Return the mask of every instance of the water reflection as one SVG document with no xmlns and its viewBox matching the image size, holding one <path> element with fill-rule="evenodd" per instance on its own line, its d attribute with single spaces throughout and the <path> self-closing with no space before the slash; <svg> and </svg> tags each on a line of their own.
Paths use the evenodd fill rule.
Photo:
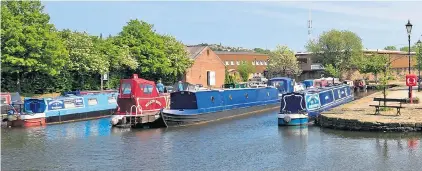
<svg viewBox="0 0 422 171">
<path fill-rule="evenodd" d="M 2 170 L 119 170 L 123 169 L 128 170 L 216 170 L 286 170 L 286 168 L 295 168 L 295 170 L 326 170 L 335 166 L 334 170 L 368 170 L 420 170 L 422 164 L 418 156 L 422 155 L 420 141 L 422 137 L 420 133 L 393 134 L 387 133 L 359 132 L 340 131 L 320 128 L 313 126 L 278 127 L 276 111 L 259 115 L 255 115 L 195 126 L 176 128 L 146 129 L 129 129 L 111 128 L 108 118 L 79 122 L 24 129 L 2 129 Z"/>
</svg>

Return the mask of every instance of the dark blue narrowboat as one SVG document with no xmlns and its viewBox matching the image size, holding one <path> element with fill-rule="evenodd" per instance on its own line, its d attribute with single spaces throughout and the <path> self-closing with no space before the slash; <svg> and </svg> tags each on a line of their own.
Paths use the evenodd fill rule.
<svg viewBox="0 0 422 171">
<path fill-rule="evenodd" d="M 161 118 L 163 119 L 165 127 L 183 126 L 206 122 L 212 121 L 220 119 L 242 115 L 250 113 L 259 112 L 279 108 L 278 97 L 278 92 L 276 88 L 272 87 L 265 87 L 263 88 L 250 88 L 228 89 L 221 90 L 191 91 L 180 91 L 171 93 L 170 98 L 170 109 L 163 109 L 161 113 Z"/>
<path fill-rule="evenodd" d="M 280 99 L 282 95 L 282 94 L 289 93 L 295 92 L 294 91 L 294 80 L 290 79 L 292 78 L 284 77 L 276 77 L 268 80 L 267 84 L 268 86 L 272 86 L 278 89 L 278 95 Z"/>
<path fill-rule="evenodd" d="M 285 125 L 294 125 L 297 123 L 288 123 L 294 120 L 291 118 L 303 118 L 304 115 L 307 115 L 309 119 L 313 119 L 317 117 L 320 113 L 343 104 L 350 102 L 354 100 L 354 95 L 349 85 L 343 84 L 341 85 L 308 89 L 302 92 L 291 93 L 283 94 L 281 102 L 281 108 L 280 112 L 278 116 L 278 122 L 280 126 Z M 303 124 L 302 122 L 298 121 L 299 124 Z M 285 116 L 289 116 L 287 120 Z"/>
</svg>

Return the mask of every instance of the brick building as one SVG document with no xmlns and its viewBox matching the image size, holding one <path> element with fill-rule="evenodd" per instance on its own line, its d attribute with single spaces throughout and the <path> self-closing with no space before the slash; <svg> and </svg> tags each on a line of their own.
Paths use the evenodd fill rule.
<svg viewBox="0 0 422 171">
<path fill-rule="evenodd" d="M 187 68 L 186 73 L 183 79 L 185 81 L 192 84 L 201 84 L 205 87 L 209 87 L 220 88 L 224 84 L 225 76 L 225 66 L 221 60 L 216 53 L 211 50 L 208 46 L 187 46 L 186 49 L 189 54 L 189 58 L 193 59 L 194 61 L 193 65 L 188 70 Z"/>
<path fill-rule="evenodd" d="M 268 64 L 268 62 L 269 56 L 266 54 L 262 54 L 250 52 L 233 52 L 219 51 L 214 52 L 217 54 L 224 63 L 228 70 L 237 70 L 237 67 L 241 64 L 242 60 L 250 63 L 255 67 L 255 71 L 254 75 L 262 75 L 266 68 Z"/>
<path fill-rule="evenodd" d="M 362 52 L 369 58 L 371 54 L 375 54 L 386 55 L 388 56 L 391 64 L 391 72 L 392 76 L 399 80 L 403 79 L 408 72 L 409 64 L 408 52 L 397 51 L 385 50 L 367 50 L 367 49 Z M 295 54 L 300 64 L 302 71 L 302 73 L 298 80 L 320 78 L 324 72 L 324 68 L 320 63 L 316 63 L 312 61 L 313 56 L 312 53 L 306 52 L 299 52 Z M 360 78 L 367 78 L 370 80 L 374 80 L 375 78 L 373 74 L 361 74 L 355 69 L 343 74 L 343 78 L 352 80 Z M 411 72 L 416 74 L 417 70 L 415 66 L 416 60 L 415 52 L 411 52 Z"/>
</svg>

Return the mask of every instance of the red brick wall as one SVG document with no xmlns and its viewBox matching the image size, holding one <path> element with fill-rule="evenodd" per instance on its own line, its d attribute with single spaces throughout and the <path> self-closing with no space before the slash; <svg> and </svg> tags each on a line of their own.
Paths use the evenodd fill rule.
<svg viewBox="0 0 422 171">
<path fill-rule="evenodd" d="M 266 62 L 269 58 L 269 56 L 264 54 L 244 54 L 238 53 L 240 54 L 218 54 L 218 55 L 224 63 L 224 65 L 227 60 L 229 63 L 229 65 L 227 65 L 228 70 L 229 69 L 237 69 L 237 61 L 246 61 L 251 63 L 255 61 L 264 61 Z M 266 69 L 266 65 L 254 65 L 255 69 L 255 73 L 264 73 L 262 72 Z M 235 62 L 234 63 L 234 65 L 231 65 L 231 61 Z"/>
<path fill-rule="evenodd" d="M 185 81 L 190 83 L 193 84 L 201 84 L 205 87 L 208 87 L 207 82 L 207 71 L 214 71 L 215 73 L 215 86 L 211 87 L 218 88 L 222 88 L 220 87 L 224 84 L 225 76 L 225 67 L 221 60 L 220 59 L 212 50 L 207 47 L 202 52 L 195 60 L 191 68 L 187 69 L 187 72 L 185 76 Z"/>
</svg>

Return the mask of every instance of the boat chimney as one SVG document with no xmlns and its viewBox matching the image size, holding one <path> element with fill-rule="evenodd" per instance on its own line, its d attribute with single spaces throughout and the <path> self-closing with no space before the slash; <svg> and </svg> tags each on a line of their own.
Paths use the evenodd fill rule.
<svg viewBox="0 0 422 171">
<path fill-rule="evenodd" d="M 137 79 L 138 78 L 138 74 L 133 74 L 133 79 Z"/>
</svg>

